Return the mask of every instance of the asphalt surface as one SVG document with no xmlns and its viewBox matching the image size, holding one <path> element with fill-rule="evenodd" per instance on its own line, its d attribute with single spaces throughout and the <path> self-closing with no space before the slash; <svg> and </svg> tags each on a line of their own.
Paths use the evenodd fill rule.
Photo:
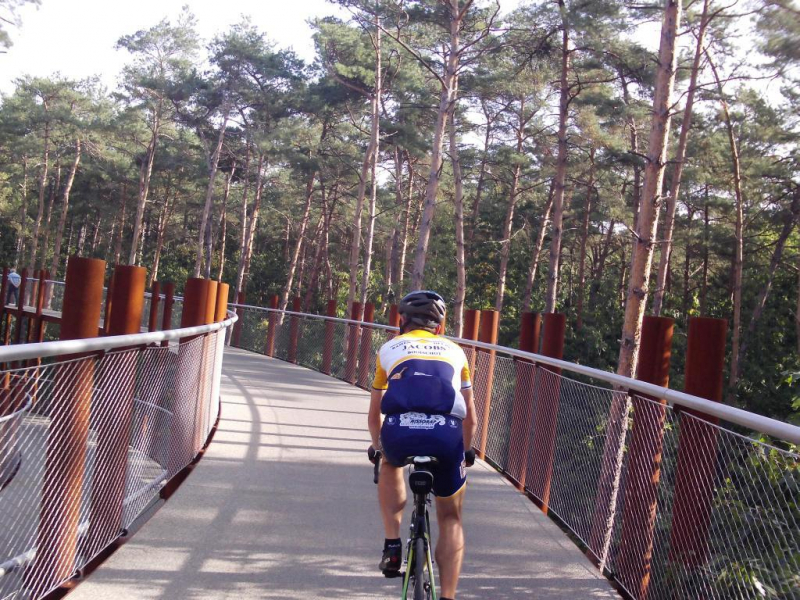
<svg viewBox="0 0 800 600">
<path fill-rule="evenodd" d="M 400 597 L 400 579 L 385 580 L 377 569 L 383 537 L 370 463 L 366 462 L 368 393 L 306 369 L 239 350 L 227 350 L 222 379 L 222 414 L 217 434 L 198 466 L 167 503 L 125 544 L 70 594 L 69 600 L 188 599 L 388 599 Z M 466 554 L 458 598 L 496 600 L 528 598 L 544 600 L 618 598 L 613 589 L 557 526 L 491 468 L 479 462 L 470 472 L 465 507 Z"/>
</svg>

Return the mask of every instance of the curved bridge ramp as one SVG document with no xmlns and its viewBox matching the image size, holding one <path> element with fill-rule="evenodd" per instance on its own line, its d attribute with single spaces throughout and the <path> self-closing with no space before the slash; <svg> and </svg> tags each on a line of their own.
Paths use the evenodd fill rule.
<svg viewBox="0 0 800 600">
<path fill-rule="evenodd" d="M 71 600 L 114 599 L 366 599 L 400 598 L 400 579 L 387 580 L 376 570 L 383 539 L 370 463 L 366 462 L 368 393 L 307 369 L 232 348 L 226 351 L 222 382 L 222 414 L 217 434 L 200 463 L 171 499 L 121 548 L 70 594 Z M 467 548 L 458 600 L 567 599 L 618 598 L 608 582 L 557 527 L 498 474 L 483 463 L 470 470 L 465 509 Z"/>
</svg>

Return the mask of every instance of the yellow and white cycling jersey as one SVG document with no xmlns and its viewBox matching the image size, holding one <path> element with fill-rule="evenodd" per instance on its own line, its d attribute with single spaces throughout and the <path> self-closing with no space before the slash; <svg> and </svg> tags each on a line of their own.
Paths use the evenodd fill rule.
<svg viewBox="0 0 800 600">
<path fill-rule="evenodd" d="M 470 373 L 467 359 L 462 349 L 456 344 L 444 338 L 423 330 L 415 330 L 394 338 L 383 345 L 378 352 L 376 371 L 373 383 L 375 389 L 386 390 L 381 403 L 381 413 L 386 414 L 399 414 L 416 411 L 424 413 L 450 415 L 462 419 L 466 416 L 466 406 L 461 390 L 471 387 Z"/>
</svg>

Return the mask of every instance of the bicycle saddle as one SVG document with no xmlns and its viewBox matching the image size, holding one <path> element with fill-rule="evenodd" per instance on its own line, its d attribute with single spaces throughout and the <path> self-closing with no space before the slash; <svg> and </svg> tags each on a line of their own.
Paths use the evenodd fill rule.
<svg viewBox="0 0 800 600">
<path fill-rule="evenodd" d="M 439 461 L 436 457 L 428 456 L 410 456 L 405 459 L 404 465 L 413 465 L 418 468 L 422 468 L 434 466 L 438 465 Z"/>
</svg>

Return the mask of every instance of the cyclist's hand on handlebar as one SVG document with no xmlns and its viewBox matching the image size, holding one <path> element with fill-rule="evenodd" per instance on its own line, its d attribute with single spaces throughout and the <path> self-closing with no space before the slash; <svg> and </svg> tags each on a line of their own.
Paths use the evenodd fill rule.
<svg viewBox="0 0 800 600">
<path fill-rule="evenodd" d="M 382 454 L 380 450 L 377 450 L 374 446 L 370 445 L 367 451 L 369 461 L 373 464 L 379 464 Z"/>
<path fill-rule="evenodd" d="M 475 450 L 471 449 L 465 452 L 465 459 L 464 459 L 466 467 L 471 467 L 474 465 L 476 456 Z"/>
</svg>

